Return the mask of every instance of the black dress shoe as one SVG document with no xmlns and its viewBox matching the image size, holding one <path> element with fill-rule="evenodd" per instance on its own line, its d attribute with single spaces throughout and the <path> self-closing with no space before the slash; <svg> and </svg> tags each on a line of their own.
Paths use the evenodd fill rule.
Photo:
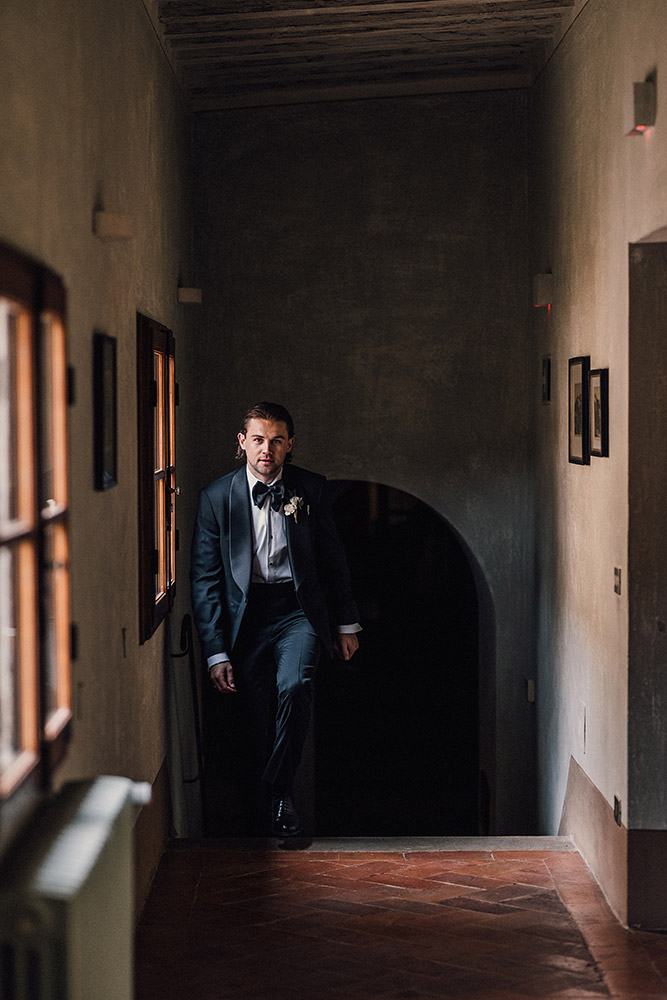
<svg viewBox="0 0 667 1000">
<path fill-rule="evenodd" d="M 287 793 L 279 796 L 274 796 L 272 802 L 272 835 L 280 837 L 285 837 L 296 836 L 302 832 L 302 826 L 298 815 L 294 807 L 291 797 Z"/>
</svg>

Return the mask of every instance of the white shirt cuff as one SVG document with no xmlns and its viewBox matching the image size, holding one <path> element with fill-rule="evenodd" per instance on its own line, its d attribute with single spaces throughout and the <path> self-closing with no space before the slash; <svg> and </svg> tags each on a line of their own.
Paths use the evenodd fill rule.
<svg viewBox="0 0 667 1000">
<path fill-rule="evenodd" d="M 214 666 L 220 663 L 229 662 L 229 656 L 225 653 L 217 653 L 219 654 L 214 654 L 207 658 L 207 668 L 210 670 Z"/>
<path fill-rule="evenodd" d="M 207 658 L 207 667 L 209 670 L 214 666 L 220 663 L 229 662 L 229 657 L 227 653 L 217 653 Z M 362 631 L 362 626 L 358 623 L 352 623 L 354 624 L 340 625 L 338 627 L 338 634 L 352 634 Z"/>
</svg>

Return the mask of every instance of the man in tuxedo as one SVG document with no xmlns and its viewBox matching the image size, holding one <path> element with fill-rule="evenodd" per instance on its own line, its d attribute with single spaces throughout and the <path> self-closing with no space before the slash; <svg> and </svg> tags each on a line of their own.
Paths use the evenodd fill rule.
<svg viewBox="0 0 667 1000">
<path fill-rule="evenodd" d="M 224 695 L 245 697 L 250 714 L 258 775 L 271 789 L 271 832 L 279 837 L 301 833 L 301 824 L 292 801 L 292 784 L 309 726 L 315 674 L 322 649 L 349 661 L 358 647 L 358 612 L 353 598 L 345 555 L 337 534 L 323 476 L 290 465 L 295 429 L 289 412 L 279 404 L 262 402 L 248 409 L 238 436 L 237 457 L 245 466 L 226 475 L 201 491 L 192 547 L 191 576 L 194 617 L 213 686 Z M 270 717 L 274 691 L 278 693 L 275 720 Z"/>
</svg>

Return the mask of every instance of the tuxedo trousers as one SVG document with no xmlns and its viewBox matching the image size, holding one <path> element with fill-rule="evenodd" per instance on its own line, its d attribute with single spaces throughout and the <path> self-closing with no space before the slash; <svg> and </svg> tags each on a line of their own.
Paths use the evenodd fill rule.
<svg viewBox="0 0 667 1000">
<path fill-rule="evenodd" d="M 310 721 L 316 672 L 321 652 L 321 642 L 314 629 L 299 606 L 293 583 L 251 584 L 246 612 L 232 655 L 235 682 L 239 694 L 245 701 L 251 724 L 257 776 L 281 791 L 289 791 L 300 760 Z"/>
</svg>

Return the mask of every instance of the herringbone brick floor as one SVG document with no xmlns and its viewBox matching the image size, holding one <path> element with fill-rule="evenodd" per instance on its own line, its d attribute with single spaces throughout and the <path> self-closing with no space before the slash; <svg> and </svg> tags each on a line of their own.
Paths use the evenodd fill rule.
<svg viewBox="0 0 667 1000">
<path fill-rule="evenodd" d="M 491 1000 L 588 1000 L 613 997 L 619 1000 L 667 1000 L 667 937 L 625 930 L 615 919 L 581 856 L 572 849 L 540 851 L 418 851 L 392 850 L 392 840 L 384 851 L 232 849 L 178 842 L 166 850 L 141 918 L 136 938 L 136 1000 Z"/>
</svg>

